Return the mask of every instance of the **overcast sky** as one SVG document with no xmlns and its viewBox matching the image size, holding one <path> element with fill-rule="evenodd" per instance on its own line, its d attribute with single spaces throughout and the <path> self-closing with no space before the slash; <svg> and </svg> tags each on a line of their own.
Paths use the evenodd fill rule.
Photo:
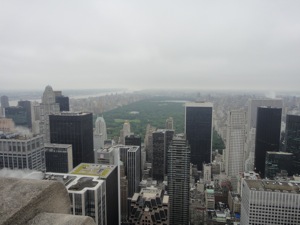
<svg viewBox="0 0 300 225">
<path fill-rule="evenodd" d="M 55 89 L 116 88 L 142 89 L 147 88 L 233 89 L 256 89 L 269 91 L 278 90 L 299 90 L 300 78 L 300 0 L 264 0 L 232 1 L 218 0 L 177 1 L 109 0 L 67 0 L 25 0 L 0 0 L 0 90 L 11 89 L 42 89 L 49 84 Z"/>
</svg>

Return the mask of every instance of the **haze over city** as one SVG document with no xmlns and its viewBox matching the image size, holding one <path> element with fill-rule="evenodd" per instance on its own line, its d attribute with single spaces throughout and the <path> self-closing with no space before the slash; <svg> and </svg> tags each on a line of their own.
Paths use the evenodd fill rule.
<svg viewBox="0 0 300 225">
<path fill-rule="evenodd" d="M 147 88 L 215 89 L 258 90 L 268 91 L 285 90 L 297 90 L 300 79 L 299 73 L 300 65 L 300 1 L 250 1 L 246 2 L 236 1 L 153 1 L 149 2 L 137 1 L 19 1 L 0 1 L 0 59 L 1 77 L 0 90 L 17 89 L 42 89 L 49 83 L 57 89 L 116 88 L 127 88 L 137 90 Z"/>
</svg>

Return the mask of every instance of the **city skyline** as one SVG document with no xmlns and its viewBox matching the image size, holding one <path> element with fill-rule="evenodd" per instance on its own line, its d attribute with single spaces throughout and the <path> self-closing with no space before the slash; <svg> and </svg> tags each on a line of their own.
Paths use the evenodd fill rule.
<svg viewBox="0 0 300 225">
<path fill-rule="evenodd" d="M 212 89 L 258 90 L 270 91 L 285 90 L 297 90 L 300 79 L 298 72 L 300 68 L 300 34 L 299 30 L 300 16 L 298 12 L 300 1 L 268 1 L 262 2 L 257 0 L 249 2 L 194 1 L 188 2 L 173 1 L 145 3 L 133 0 L 129 2 L 116 1 L 112 2 L 91 1 L 87 3 L 64 1 L 59 3 L 48 1 L 44 2 L 34 1 L 25 2 L 19 1 L 7 1 L 1 3 L 0 14 L 1 29 L 0 44 L 1 90 L 22 89 L 39 89 L 49 84 L 57 89 L 109 88 L 127 88 L 137 90 L 149 88 Z"/>
</svg>

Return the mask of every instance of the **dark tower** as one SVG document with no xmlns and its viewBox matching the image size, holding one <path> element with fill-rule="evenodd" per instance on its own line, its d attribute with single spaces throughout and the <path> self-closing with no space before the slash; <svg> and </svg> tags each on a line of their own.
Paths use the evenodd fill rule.
<svg viewBox="0 0 300 225">
<path fill-rule="evenodd" d="M 20 126 L 29 127 L 29 125 L 27 119 L 27 113 L 25 108 L 18 106 L 9 106 L 4 109 L 5 113 L 5 117 L 7 118 L 11 118 L 14 122 L 16 126 Z"/>
<path fill-rule="evenodd" d="M 212 136 L 212 111 L 213 107 L 211 103 L 186 103 L 185 110 L 185 130 L 186 138 L 190 144 L 191 152 L 191 163 L 197 166 L 198 170 L 202 170 L 202 163 L 211 163 Z"/>
<path fill-rule="evenodd" d="M 291 153 L 293 153 L 293 161 L 292 174 L 300 174 L 300 115 L 287 115 L 286 120 L 286 129 L 285 138 L 286 144 L 285 151 Z"/>
<path fill-rule="evenodd" d="M 31 128 L 32 126 L 32 117 L 31 106 L 31 102 L 29 101 L 18 101 L 18 106 L 23 107 L 26 111 L 26 115 L 28 127 Z"/>
<path fill-rule="evenodd" d="M 134 146 L 138 146 L 140 147 L 140 151 L 142 150 L 141 145 L 141 137 L 137 135 L 132 134 L 125 137 L 125 145 Z M 142 176 L 143 174 L 142 175 L 143 170 L 142 165 L 142 154 L 140 154 L 140 166 L 141 170 L 140 175 L 140 180 L 142 180 Z"/>
<path fill-rule="evenodd" d="M 255 158 L 254 162 L 255 170 L 260 174 L 263 179 L 265 175 L 265 168 L 266 152 L 269 151 L 274 152 L 279 150 L 280 137 L 281 123 L 281 117 L 282 109 L 280 108 L 262 107 L 258 107 L 257 112 L 256 136 L 255 141 Z"/>
<path fill-rule="evenodd" d="M 62 112 L 61 114 L 53 115 L 49 115 L 50 127 L 50 139 L 51 143 L 66 144 L 72 144 L 73 162 L 73 167 L 75 167 L 79 164 L 83 162 L 88 163 L 94 163 L 93 140 L 93 126 L 92 113 L 80 113 Z"/>
</svg>

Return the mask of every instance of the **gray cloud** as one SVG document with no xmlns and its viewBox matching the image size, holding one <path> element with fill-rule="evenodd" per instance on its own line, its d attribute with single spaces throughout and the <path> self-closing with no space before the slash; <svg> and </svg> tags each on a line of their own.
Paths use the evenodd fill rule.
<svg viewBox="0 0 300 225">
<path fill-rule="evenodd" d="M 153 87 L 196 88 L 201 89 L 216 88 L 221 89 L 240 88 L 269 90 L 285 89 L 298 89 L 300 65 L 300 2 L 291 0 L 258 1 L 171 1 L 92 1 L 22 1 L 13 0 L 0 2 L 0 89 L 26 88 L 31 89 L 41 89 L 49 83 L 57 89 L 123 87 L 139 89 Z"/>
</svg>

